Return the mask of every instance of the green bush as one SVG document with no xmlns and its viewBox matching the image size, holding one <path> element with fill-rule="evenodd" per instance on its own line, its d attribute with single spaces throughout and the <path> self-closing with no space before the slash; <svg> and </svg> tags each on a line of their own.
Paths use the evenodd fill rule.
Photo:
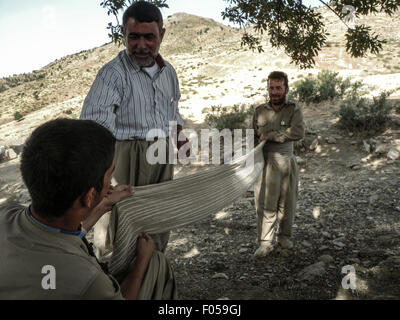
<svg viewBox="0 0 400 320">
<path fill-rule="evenodd" d="M 337 72 L 327 71 L 329 70 L 323 70 L 315 77 L 310 75 L 305 78 L 294 83 L 294 90 L 292 90 L 291 97 L 296 99 L 302 102 L 309 103 L 317 103 L 328 100 L 331 100 L 335 98 L 341 98 L 351 86 L 351 83 L 349 77 L 344 80 L 340 77 L 339 77 Z"/>
<path fill-rule="evenodd" d="M 400 114 L 400 103 L 398 104 L 396 104 L 394 108 L 396 113 L 399 114 Z"/>
<path fill-rule="evenodd" d="M 252 106 L 249 108 L 244 105 L 234 105 L 232 108 L 224 107 L 220 106 L 212 106 L 205 118 L 205 122 L 209 125 L 219 130 L 228 129 L 232 130 L 237 129 L 244 129 L 245 127 L 244 122 L 248 116 L 252 115 L 254 111 L 254 107 Z"/>
<path fill-rule="evenodd" d="M 18 111 L 17 110 L 14 114 L 14 120 L 18 121 L 19 120 L 23 118 L 23 115 Z"/>
<path fill-rule="evenodd" d="M 372 102 L 367 101 L 365 98 L 361 98 L 358 94 L 354 93 L 347 96 L 345 100 L 340 105 L 339 110 L 334 114 L 339 117 L 338 127 L 352 131 L 358 130 L 359 131 L 372 130 L 376 131 L 382 129 L 385 125 L 389 117 L 392 106 L 387 101 L 388 93 L 382 92 L 378 98 L 374 97 Z"/>
<path fill-rule="evenodd" d="M 294 84 L 295 89 L 291 91 L 290 99 L 292 97 L 302 102 L 310 103 L 315 101 L 318 94 L 318 92 L 317 81 L 312 78 L 308 77 L 304 79 L 296 82 Z"/>
</svg>

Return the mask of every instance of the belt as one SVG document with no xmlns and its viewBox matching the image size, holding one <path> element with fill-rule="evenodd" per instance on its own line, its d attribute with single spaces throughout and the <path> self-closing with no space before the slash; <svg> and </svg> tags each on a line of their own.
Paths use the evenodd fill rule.
<svg viewBox="0 0 400 320">
<path fill-rule="evenodd" d="M 161 137 L 163 138 L 158 137 L 154 137 L 153 140 L 146 140 L 146 138 L 134 137 L 133 137 L 130 139 L 124 141 L 149 141 L 149 142 L 153 141 L 157 141 L 159 139 L 169 139 L 169 137 Z"/>
</svg>

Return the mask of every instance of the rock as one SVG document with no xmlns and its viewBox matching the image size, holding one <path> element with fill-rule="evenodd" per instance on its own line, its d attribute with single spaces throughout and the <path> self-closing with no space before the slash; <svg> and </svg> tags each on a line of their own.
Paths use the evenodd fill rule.
<svg viewBox="0 0 400 320">
<path fill-rule="evenodd" d="M 383 246 L 386 245 L 390 245 L 394 243 L 396 239 L 393 235 L 381 235 L 376 238 L 376 242 L 381 245 Z"/>
<path fill-rule="evenodd" d="M 359 165 L 359 162 L 355 161 L 357 162 L 352 162 L 347 165 L 347 168 L 353 169 L 352 168 Z"/>
<path fill-rule="evenodd" d="M 345 244 L 339 241 L 334 241 L 336 240 L 332 241 L 333 244 L 338 247 L 342 248 L 346 246 Z"/>
<path fill-rule="evenodd" d="M 334 258 L 331 256 L 327 254 L 323 255 L 318 258 L 318 260 L 323 262 L 325 263 L 329 263 L 334 261 Z"/>
<path fill-rule="evenodd" d="M 368 152 L 366 153 L 370 153 L 371 151 L 371 145 L 369 144 L 368 143 L 366 140 L 363 140 L 364 149 Z"/>
<path fill-rule="evenodd" d="M 385 144 L 378 144 L 375 150 L 376 155 L 377 154 L 382 154 L 386 153 L 388 148 L 387 147 Z"/>
<path fill-rule="evenodd" d="M 326 271 L 325 268 L 325 263 L 321 261 L 316 263 L 315 263 L 303 269 L 298 275 L 298 277 L 302 280 L 313 280 L 314 278 L 322 276 Z"/>
<path fill-rule="evenodd" d="M 330 233 L 326 232 L 327 231 L 322 231 L 321 233 L 324 237 L 329 238 L 331 237 Z"/>
<path fill-rule="evenodd" d="M 361 168 L 361 166 L 357 165 L 355 166 L 354 166 L 350 169 L 355 170 L 360 170 Z"/>
<path fill-rule="evenodd" d="M 353 132 L 349 132 L 348 135 L 350 137 L 351 137 L 355 134 Z"/>
<path fill-rule="evenodd" d="M 296 156 L 296 161 L 298 165 L 302 165 L 306 163 L 306 160 L 300 157 Z"/>
<path fill-rule="evenodd" d="M 395 148 L 391 148 L 387 154 L 387 158 L 391 160 L 396 160 L 400 158 L 400 152 Z"/>
<path fill-rule="evenodd" d="M 316 137 L 316 140 L 315 138 L 309 147 L 309 149 L 313 151 L 314 150 L 315 150 L 318 144 L 318 140 Z"/>
<path fill-rule="evenodd" d="M 241 248 L 241 250 L 240 248 L 238 252 L 242 254 L 243 253 L 249 252 L 247 251 L 250 249 L 245 248 Z"/>
<path fill-rule="evenodd" d="M 351 140 L 353 141 L 350 141 L 351 146 L 352 145 L 356 145 L 358 142 L 355 140 Z"/>
<path fill-rule="evenodd" d="M 325 176 L 322 176 L 318 179 L 322 182 L 325 182 L 329 180 L 329 176 L 323 175 Z"/>
<path fill-rule="evenodd" d="M 6 151 L 6 147 L 4 146 L 0 146 L 0 160 L 2 160 L 5 156 Z"/>
<path fill-rule="evenodd" d="M 331 137 L 330 137 L 326 139 L 326 142 L 329 144 L 336 144 L 337 140 L 335 138 Z"/>
<path fill-rule="evenodd" d="M 213 275 L 212 278 L 213 279 L 224 279 L 228 280 L 230 278 L 224 273 L 217 273 Z"/>
<path fill-rule="evenodd" d="M 348 258 L 348 261 L 353 264 L 359 264 L 360 262 L 360 260 L 359 259 L 355 257 L 350 257 L 352 258 Z"/>
<path fill-rule="evenodd" d="M 370 196 L 369 198 L 369 202 L 371 205 L 375 203 L 379 198 L 379 196 L 375 194 L 375 195 Z"/>
<path fill-rule="evenodd" d="M 305 240 L 300 243 L 305 247 L 312 247 L 312 244 L 309 242 Z"/>
<path fill-rule="evenodd" d="M 16 159 L 18 156 L 16 152 L 11 148 L 10 148 L 6 150 L 7 154 L 7 157 L 9 160 Z"/>
</svg>

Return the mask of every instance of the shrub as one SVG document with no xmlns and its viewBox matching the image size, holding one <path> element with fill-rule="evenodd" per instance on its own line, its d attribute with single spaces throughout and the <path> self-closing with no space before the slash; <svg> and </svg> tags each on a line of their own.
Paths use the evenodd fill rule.
<svg viewBox="0 0 400 320">
<path fill-rule="evenodd" d="M 329 70 L 324 70 L 317 74 L 316 78 L 311 75 L 294 83 L 294 90 L 292 90 L 291 97 L 292 97 L 302 102 L 309 103 L 317 103 L 328 100 L 331 100 L 335 98 L 341 98 L 351 86 L 351 83 L 349 77 L 344 80 L 340 77 L 339 77 L 337 72 L 327 71 Z"/>
<path fill-rule="evenodd" d="M 304 79 L 294 83 L 294 90 L 290 91 L 292 96 L 299 100 L 299 101 L 308 103 L 316 101 L 316 97 L 318 93 L 317 82 L 315 79 L 308 77 Z"/>
<path fill-rule="evenodd" d="M 339 110 L 335 113 L 339 118 L 338 126 L 343 129 L 347 129 L 352 131 L 357 130 L 361 131 L 368 130 L 379 130 L 383 128 L 389 118 L 389 116 L 392 106 L 387 101 L 388 93 L 382 92 L 378 98 L 374 97 L 372 102 L 368 102 L 365 98 L 360 98 L 359 94 L 350 94 L 340 105 Z"/>
<path fill-rule="evenodd" d="M 400 103 L 399 103 L 395 105 L 394 108 L 396 113 L 399 114 L 400 114 Z"/>
<path fill-rule="evenodd" d="M 18 111 L 17 110 L 14 114 L 14 120 L 18 121 L 19 120 L 23 118 L 23 115 Z"/>
<path fill-rule="evenodd" d="M 252 105 L 249 109 L 244 105 L 234 105 L 232 108 L 224 107 L 220 106 L 212 106 L 209 114 L 207 114 L 205 118 L 205 122 L 209 125 L 219 130 L 228 129 L 232 130 L 237 129 L 243 129 L 246 127 L 244 123 L 247 117 L 253 114 L 254 108 Z"/>
</svg>

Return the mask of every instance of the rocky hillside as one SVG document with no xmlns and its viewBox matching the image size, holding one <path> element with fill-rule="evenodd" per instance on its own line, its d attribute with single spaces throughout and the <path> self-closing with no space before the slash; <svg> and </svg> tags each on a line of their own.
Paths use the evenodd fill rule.
<svg viewBox="0 0 400 320">
<path fill-rule="evenodd" d="M 224 105 L 229 106 L 240 103 L 253 103 L 262 100 L 265 92 L 265 78 L 272 69 L 281 69 L 287 71 L 292 81 L 310 73 L 316 73 L 322 69 L 338 70 L 341 74 L 361 78 L 372 87 L 379 86 L 374 91 L 397 88 L 399 80 L 400 39 L 396 30 L 400 28 L 399 14 L 389 17 L 380 14 L 365 19 L 376 31 L 389 40 L 383 51 L 377 56 L 370 55 L 361 59 L 350 58 L 346 53 L 344 47 L 344 36 L 345 26 L 328 10 L 323 9 L 327 28 L 330 33 L 327 45 L 316 59 L 316 69 L 300 70 L 294 66 L 283 52 L 271 48 L 265 38 L 265 52 L 261 54 L 250 51 L 240 46 L 241 31 L 218 23 L 212 20 L 182 13 L 175 14 L 166 19 L 167 32 L 161 50 L 164 57 L 173 63 L 179 75 L 182 93 L 181 110 L 185 117 L 197 121 L 203 119 L 202 110 L 213 105 Z M 99 69 L 123 48 L 110 43 L 95 49 L 84 51 L 56 60 L 43 68 L 32 73 L 0 79 L 0 125 L 24 117 L 37 110 L 54 108 L 60 109 L 63 116 L 77 116 L 83 100 Z M 0 141 L 8 139 L 2 135 Z M 54 116 L 61 115 L 56 112 Z"/>
</svg>

